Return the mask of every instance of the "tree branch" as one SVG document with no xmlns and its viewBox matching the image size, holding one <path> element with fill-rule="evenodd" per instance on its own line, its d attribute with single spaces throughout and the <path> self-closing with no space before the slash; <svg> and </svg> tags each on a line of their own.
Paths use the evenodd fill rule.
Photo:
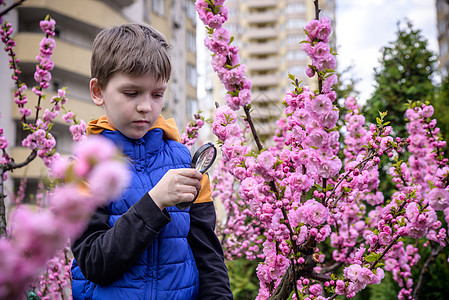
<svg viewBox="0 0 449 300">
<path fill-rule="evenodd" d="M 5 15 L 10 11 L 16 7 L 22 4 L 25 0 L 19 0 L 19 1 L 14 3 L 10 6 L 8 7 L 4 10 L 0 12 L 0 17 Z"/>
<path fill-rule="evenodd" d="M 423 266 L 420 273 L 418 281 L 413 292 L 413 299 L 418 299 L 418 296 L 420 291 L 422 287 L 424 277 L 428 270 L 429 266 L 436 258 L 442 251 L 445 248 L 442 246 L 440 246 L 436 249 L 432 249 L 431 254 L 426 261 Z"/>
<path fill-rule="evenodd" d="M 4 198 L 5 200 L 6 196 L 4 193 L 4 184 L 3 177 L 4 171 L 1 167 L 0 169 L 0 238 L 6 237 L 7 232 L 6 231 L 6 210 Z"/>
<path fill-rule="evenodd" d="M 260 152 L 263 148 L 263 146 L 258 135 L 251 117 L 249 107 L 247 106 L 245 106 L 243 107 L 245 112 L 246 118 L 250 126 L 250 128 L 254 138 L 259 151 Z"/>
</svg>

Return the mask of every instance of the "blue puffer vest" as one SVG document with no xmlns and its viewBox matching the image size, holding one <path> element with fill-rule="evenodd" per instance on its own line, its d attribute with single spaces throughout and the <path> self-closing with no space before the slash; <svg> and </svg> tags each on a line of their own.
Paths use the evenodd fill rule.
<svg viewBox="0 0 449 300">
<path fill-rule="evenodd" d="M 172 220 L 165 226 L 151 245 L 143 254 L 135 265 L 123 275 L 123 277 L 112 284 L 107 286 L 100 286 L 86 280 L 74 260 L 72 268 L 72 283 L 74 299 L 146 299 L 150 300 L 171 299 L 197 299 L 199 291 L 199 273 L 192 252 L 187 240 L 190 224 L 189 210 L 180 210 L 175 207 L 167 208 Z M 130 186 L 124 192 L 119 201 L 114 201 L 107 206 L 110 213 L 109 222 L 112 227 L 116 220 L 124 213 L 155 185 L 169 169 L 177 168 L 190 167 L 191 158 L 188 149 L 177 141 L 163 139 L 163 133 L 162 129 L 157 128 L 150 131 L 142 138 L 138 140 L 130 140 L 117 131 L 102 131 L 102 135 L 112 140 L 131 160 L 130 168 L 132 172 L 132 180 Z"/>
</svg>

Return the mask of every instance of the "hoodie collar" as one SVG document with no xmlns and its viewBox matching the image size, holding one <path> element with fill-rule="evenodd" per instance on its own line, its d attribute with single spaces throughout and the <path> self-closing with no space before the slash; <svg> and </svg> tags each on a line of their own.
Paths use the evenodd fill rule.
<svg viewBox="0 0 449 300">
<path fill-rule="evenodd" d="M 157 128 L 159 128 L 163 130 L 165 138 L 173 140 L 180 142 L 181 140 L 177 127 L 173 118 L 168 119 L 164 119 L 160 114 L 154 125 L 149 129 L 151 130 Z M 109 124 L 105 115 L 104 115 L 99 118 L 91 121 L 88 124 L 86 131 L 88 135 L 93 134 L 99 134 L 105 130 L 115 131 L 116 129 Z"/>
</svg>

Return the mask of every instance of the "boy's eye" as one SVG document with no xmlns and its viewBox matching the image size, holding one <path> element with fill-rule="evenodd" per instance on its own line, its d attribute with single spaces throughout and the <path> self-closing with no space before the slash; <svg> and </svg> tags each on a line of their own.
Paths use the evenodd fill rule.
<svg viewBox="0 0 449 300">
<path fill-rule="evenodd" d="M 123 92 L 124 95 L 128 97 L 134 97 L 138 95 L 138 93 L 136 92 Z"/>
<path fill-rule="evenodd" d="M 158 94 L 154 94 L 153 97 L 156 98 L 163 98 L 163 95 L 165 94 L 161 93 L 156 93 Z"/>
</svg>

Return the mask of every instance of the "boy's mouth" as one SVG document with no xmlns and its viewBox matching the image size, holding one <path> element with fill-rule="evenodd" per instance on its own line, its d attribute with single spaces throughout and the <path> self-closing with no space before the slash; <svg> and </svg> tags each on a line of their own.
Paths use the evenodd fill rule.
<svg viewBox="0 0 449 300">
<path fill-rule="evenodd" d="M 145 120 L 139 120 L 132 122 L 135 123 L 139 125 L 144 125 L 149 123 L 149 121 Z"/>
</svg>

